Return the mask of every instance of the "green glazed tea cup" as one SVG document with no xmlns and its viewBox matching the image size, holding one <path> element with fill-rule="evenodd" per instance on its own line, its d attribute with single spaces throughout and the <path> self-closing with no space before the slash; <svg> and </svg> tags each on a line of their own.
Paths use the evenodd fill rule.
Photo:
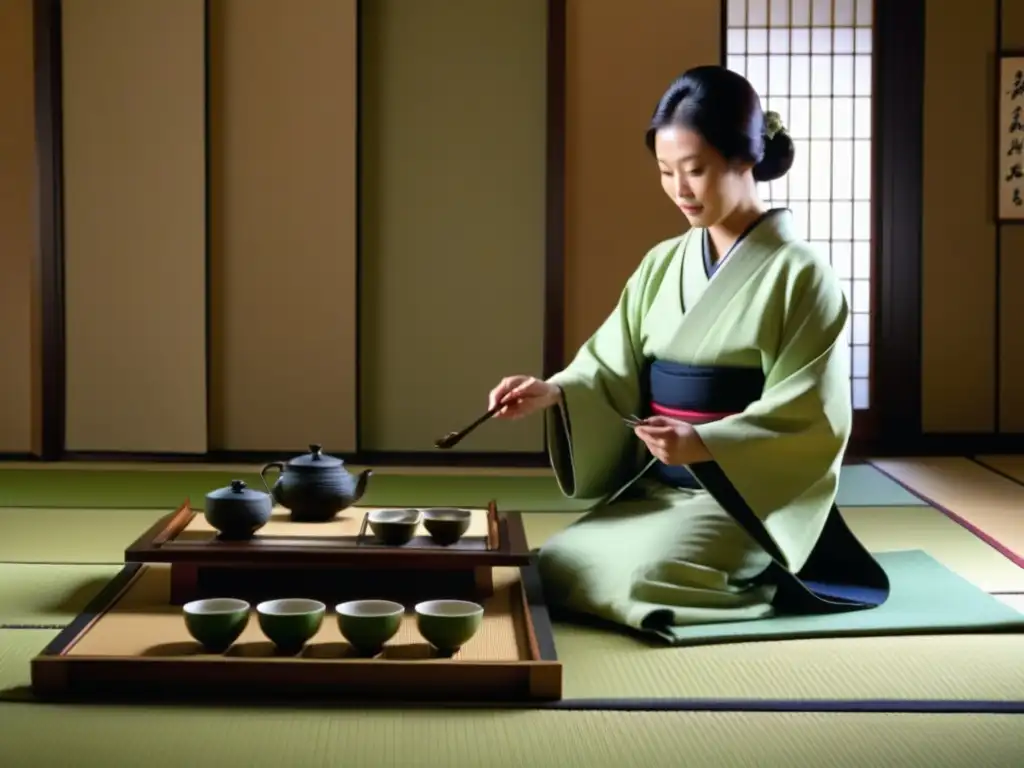
<svg viewBox="0 0 1024 768">
<path fill-rule="evenodd" d="M 423 511 L 423 524 L 434 541 L 443 546 L 449 546 L 458 542 L 470 527 L 472 514 L 470 510 L 453 508 L 434 508 Z"/>
<path fill-rule="evenodd" d="M 405 612 L 405 606 L 394 601 L 369 599 L 344 602 L 335 607 L 340 633 L 358 653 L 364 655 L 375 655 L 381 652 L 386 642 L 396 635 L 401 625 Z"/>
<path fill-rule="evenodd" d="M 190 635 L 208 651 L 214 653 L 221 653 L 227 650 L 238 638 L 245 629 L 250 619 L 250 604 L 242 600 L 231 598 L 209 598 L 188 602 L 182 607 L 185 623 Z"/>
<path fill-rule="evenodd" d="M 282 652 L 297 653 L 320 630 L 326 610 L 326 604 L 315 600 L 296 598 L 265 601 L 257 605 L 258 620 L 262 631 Z"/>
<path fill-rule="evenodd" d="M 415 606 L 418 629 L 423 638 L 441 653 L 451 654 L 456 652 L 475 635 L 481 625 L 484 611 L 482 606 L 473 602 L 458 600 L 433 600 L 419 603 Z"/>
<path fill-rule="evenodd" d="M 368 524 L 375 537 L 382 543 L 389 546 L 400 546 L 406 544 L 414 537 L 422 518 L 422 512 L 417 509 L 385 509 L 368 512 Z"/>
</svg>

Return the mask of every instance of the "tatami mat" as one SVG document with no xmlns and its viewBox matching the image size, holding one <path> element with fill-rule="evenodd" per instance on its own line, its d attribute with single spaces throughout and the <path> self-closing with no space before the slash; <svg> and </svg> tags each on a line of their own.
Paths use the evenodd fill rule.
<svg viewBox="0 0 1024 768">
<path fill-rule="evenodd" d="M 13 469 L 0 464 L 0 507 L 129 508 L 176 508 L 187 496 L 195 508 L 202 508 L 206 492 L 228 485 L 233 478 L 243 479 L 253 487 L 262 488 L 262 482 L 252 468 L 178 469 L 159 468 L 137 470 L 85 468 Z M 551 473 L 540 470 L 464 470 L 455 474 L 451 468 L 421 470 L 388 468 L 375 473 L 368 484 L 367 505 L 477 505 L 495 498 L 500 508 L 527 511 L 571 511 L 585 509 L 592 504 L 587 500 L 564 499 Z M 921 501 L 867 463 L 843 467 L 838 497 L 840 505 L 851 506 L 921 505 Z"/>
<path fill-rule="evenodd" d="M 0 508 L 0 561 L 14 563 L 123 563 L 125 549 L 152 525 L 157 519 L 174 510 L 132 509 L 8 508 Z"/>
<path fill-rule="evenodd" d="M 880 508 L 845 508 L 842 512 L 851 528 L 869 550 L 880 552 L 913 549 L 922 549 L 948 568 L 987 592 L 1024 591 L 1024 571 L 971 533 L 931 507 L 884 507 Z M 539 547 L 546 539 L 578 518 L 578 514 L 524 515 L 524 522 L 531 547 Z"/>
<path fill-rule="evenodd" d="M 1024 641 L 1020 634 L 990 635 L 856 637 L 721 644 L 678 648 L 653 647 L 612 631 L 560 624 L 556 625 L 556 645 L 564 666 L 564 694 L 567 699 L 680 699 L 957 701 L 1024 702 Z"/>
<path fill-rule="evenodd" d="M 844 509 L 843 514 L 851 528 L 869 550 L 882 552 L 906 549 L 923 549 L 944 565 L 986 591 L 1014 591 L 1024 589 L 1024 571 L 986 543 L 931 507 L 909 508 L 880 508 Z"/>
<path fill-rule="evenodd" d="M 32 701 L 30 661 L 44 649 L 58 634 L 58 630 L 24 629 L 0 629 L 0 702 Z M 2 735 L 7 712 L 11 711 L 9 707 L 0 706 L 0 735 Z M 4 756 L 4 742 L 0 737 L 0 758 Z M 0 759 L 1 764 L 6 764 Z"/>
<path fill-rule="evenodd" d="M 1024 567 L 1024 486 L 970 460 L 961 458 L 932 457 L 911 459 L 881 459 L 872 461 L 881 470 L 908 487 L 934 505 L 943 509 L 1022 567 Z"/>
<path fill-rule="evenodd" d="M 70 623 L 121 569 L 119 565 L 70 565 L 12 564 L 0 563 L 0 627 L 32 625 L 61 625 Z"/>
<path fill-rule="evenodd" d="M 454 768 L 483 765 L 489 768 L 677 768 L 682 765 L 715 768 L 788 768 L 885 766 L 890 768 L 1017 768 L 1024 746 L 1024 718 L 1016 716 L 953 714 L 932 715 L 687 712 L 430 711 L 328 710 L 309 707 L 282 709 L 130 706 L 102 707 L 1 703 L 0 708 L 0 761 L 19 768 L 90 767 L 101 765 L 114 768 L 244 765 L 248 768 L 347 766 L 356 768 Z M 6 678 L 7 659 L 13 658 L 2 636 L 0 632 L 0 673 Z"/>
<path fill-rule="evenodd" d="M 1024 485 L 1024 455 L 984 455 L 974 457 L 975 461 L 993 470 L 1006 476 L 1010 479 Z"/>
<path fill-rule="evenodd" d="M 836 502 L 841 507 L 869 507 L 922 506 L 926 503 L 889 478 L 868 463 L 846 465 L 842 467 Z"/>
</svg>

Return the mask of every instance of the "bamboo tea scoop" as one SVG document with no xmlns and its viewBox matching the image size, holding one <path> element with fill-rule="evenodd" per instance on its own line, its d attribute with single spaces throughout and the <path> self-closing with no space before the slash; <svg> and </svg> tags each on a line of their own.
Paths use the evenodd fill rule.
<svg viewBox="0 0 1024 768">
<path fill-rule="evenodd" d="M 470 425 L 457 432 L 451 432 L 435 442 L 435 447 L 439 449 L 449 449 L 454 447 L 479 426 L 494 416 L 506 405 L 506 401 L 502 400 Z"/>
</svg>

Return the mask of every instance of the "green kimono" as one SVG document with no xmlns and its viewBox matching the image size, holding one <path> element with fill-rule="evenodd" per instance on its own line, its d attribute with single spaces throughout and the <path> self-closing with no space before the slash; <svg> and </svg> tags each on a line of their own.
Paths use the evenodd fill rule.
<svg viewBox="0 0 1024 768">
<path fill-rule="evenodd" d="M 563 405 L 545 413 L 548 449 L 560 488 L 568 497 L 600 500 L 598 506 L 541 548 L 538 561 L 550 605 L 657 633 L 674 625 L 757 619 L 784 612 L 806 613 L 861 609 L 882 603 L 889 592 L 885 574 L 847 529 L 835 505 L 840 468 L 853 424 L 845 333 L 847 301 L 829 266 L 792 233 L 790 212 L 776 209 L 761 218 L 714 269 L 705 257 L 705 231 L 697 229 L 653 247 L 629 280 L 614 311 L 565 370 L 550 379 L 563 391 Z M 695 427 L 714 461 L 686 468 L 697 481 L 690 488 L 664 481 L 654 470 L 659 463 L 622 420 L 630 414 L 650 414 L 650 361 L 756 372 L 764 383 L 757 396 L 732 413 Z"/>
</svg>

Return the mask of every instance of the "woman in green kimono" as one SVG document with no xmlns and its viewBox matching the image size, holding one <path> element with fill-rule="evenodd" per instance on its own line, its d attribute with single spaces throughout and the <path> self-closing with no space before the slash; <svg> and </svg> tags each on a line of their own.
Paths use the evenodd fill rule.
<svg viewBox="0 0 1024 768">
<path fill-rule="evenodd" d="M 722 67 L 704 66 L 689 71 L 673 82 L 658 104 L 646 136 L 667 196 L 689 222 L 687 233 L 653 246 L 628 281 L 614 310 L 567 368 L 546 381 L 524 375 L 505 378 L 490 394 L 490 403 L 507 402 L 497 418 L 515 419 L 543 410 L 551 462 L 564 495 L 598 502 L 590 512 L 539 549 L 539 566 L 550 607 L 588 615 L 672 638 L 672 628 L 698 623 L 754 620 L 782 613 L 816 613 L 861 609 L 881 604 L 889 594 L 886 575 L 850 532 L 835 506 L 839 472 L 853 423 L 845 335 L 849 305 L 830 265 L 794 234 L 788 209 L 767 209 L 758 198 L 756 183 L 781 178 L 791 167 L 795 148 L 777 114 L 765 112 L 748 80 Z"/>
</svg>

